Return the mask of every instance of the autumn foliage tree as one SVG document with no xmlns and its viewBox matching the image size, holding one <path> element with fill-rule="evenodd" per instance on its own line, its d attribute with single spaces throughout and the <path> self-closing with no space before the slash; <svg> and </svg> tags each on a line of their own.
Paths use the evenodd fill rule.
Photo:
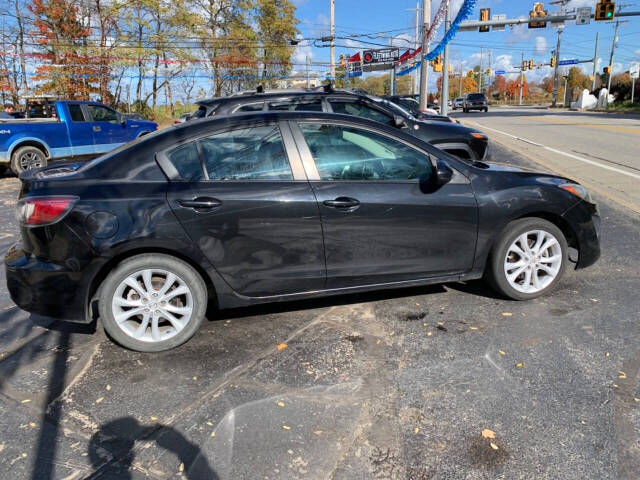
<svg viewBox="0 0 640 480">
<path fill-rule="evenodd" d="M 90 94 L 98 91 L 98 73 L 93 61 L 84 54 L 84 47 L 88 42 L 90 28 L 83 26 L 79 18 L 76 6 L 67 0 L 34 0 L 28 7 L 35 17 L 36 38 L 42 50 L 41 59 L 44 63 L 36 68 L 36 80 L 40 82 L 36 93 L 55 95 L 70 99 L 88 99 Z"/>
</svg>

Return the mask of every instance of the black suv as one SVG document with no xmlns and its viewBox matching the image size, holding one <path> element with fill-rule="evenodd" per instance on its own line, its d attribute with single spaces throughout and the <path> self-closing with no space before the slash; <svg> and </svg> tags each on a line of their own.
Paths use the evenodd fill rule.
<svg viewBox="0 0 640 480">
<path fill-rule="evenodd" d="M 415 118 L 410 112 L 387 100 L 377 97 L 343 90 L 324 89 L 315 90 L 274 90 L 258 93 L 254 91 L 237 93 L 231 96 L 198 101 L 199 108 L 193 115 L 190 120 L 206 117 L 250 112 L 269 111 L 310 111 L 348 114 L 369 119 L 398 128 L 404 129 L 409 133 L 449 153 L 465 160 L 480 161 L 487 159 L 489 149 L 487 135 L 456 123 L 424 121 Z"/>
<path fill-rule="evenodd" d="M 488 112 L 488 106 L 487 99 L 484 93 L 473 93 L 466 95 L 463 104 L 463 112 L 467 113 L 471 110 L 478 110 Z"/>
</svg>

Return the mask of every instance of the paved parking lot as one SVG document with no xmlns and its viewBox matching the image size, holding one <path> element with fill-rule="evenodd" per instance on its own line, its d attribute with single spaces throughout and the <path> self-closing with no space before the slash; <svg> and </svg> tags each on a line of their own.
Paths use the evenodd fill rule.
<svg viewBox="0 0 640 480">
<path fill-rule="evenodd" d="M 640 300 L 640 215 L 599 197 L 603 218 L 602 259 L 591 269 L 569 272 L 554 295 L 529 302 L 504 301 L 479 282 L 365 294 L 223 312 L 211 316 L 190 343 L 162 354 L 142 354 L 121 349 L 106 338 L 100 326 L 67 324 L 20 311 L 10 302 L 2 273 L 0 292 L 0 465 L 3 478 L 20 479 L 135 478 L 340 479 L 635 479 L 640 465 L 640 387 Z M 13 208 L 20 181 L 4 177 L 0 181 L 0 248 L 4 251 L 16 238 Z M 511 152 L 496 144 L 493 160 L 527 164 Z"/>
</svg>

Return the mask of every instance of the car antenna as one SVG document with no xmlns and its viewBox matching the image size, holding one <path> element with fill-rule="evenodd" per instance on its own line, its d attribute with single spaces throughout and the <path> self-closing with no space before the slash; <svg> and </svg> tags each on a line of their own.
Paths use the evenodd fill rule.
<svg viewBox="0 0 640 480">
<path fill-rule="evenodd" d="M 322 87 L 325 93 L 332 93 L 334 92 L 333 83 L 330 81 Z"/>
</svg>

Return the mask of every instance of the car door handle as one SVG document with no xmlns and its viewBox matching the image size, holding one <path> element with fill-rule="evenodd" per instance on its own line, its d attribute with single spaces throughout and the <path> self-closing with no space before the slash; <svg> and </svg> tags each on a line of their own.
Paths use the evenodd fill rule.
<svg viewBox="0 0 640 480">
<path fill-rule="evenodd" d="M 93 126 L 93 131 L 95 132 L 99 132 L 101 131 L 101 127 L 99 126 Z"/>
<path fill-rule="evenodd" d="M 192 199 L 185 199 L 179 200 L 179 204 L 183 207 L 187 208 L 191 208 L 197 210 L 210 210 L 218 207 L 222 205 L 222 202 L 217 199 L 209 197 L 199 197 Z"/>
<path fill-rule="evenodd" d="M 356 199 L 348 197 L 339 197 L 333 200 L 326 200 L 322 203 L 326 206 L 334 208 L 344 209 L 348 209 L 360 206 L 360 202 Z"/>
</svg>

